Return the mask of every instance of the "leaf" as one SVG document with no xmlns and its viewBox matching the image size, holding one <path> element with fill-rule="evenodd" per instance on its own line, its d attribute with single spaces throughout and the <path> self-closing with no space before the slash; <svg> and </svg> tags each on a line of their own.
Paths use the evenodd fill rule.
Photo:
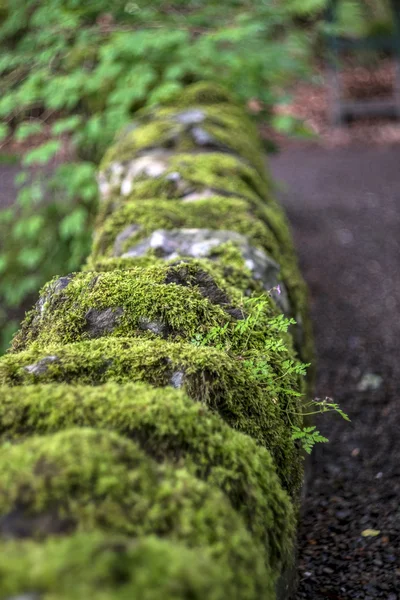
<svg viewBox="0 0 400 600">
<path fill-rule="evenodd" d="M 31 248 L 27 247 L 22 249 L 18 254 L 17 259 L 19 264 L 28 269 L 32 269 L 38 266 L 43 258 L 45 254 L 45 249 L 42 247 Z"/>
<path fill-rule="evenodd" d="M 7 137 L 9 133 L 9 127 L 8 125 L 4 123 L 0 123 L 0 141 L 4 140 Z"/>
<path fill-rule="evenodd" d="M 43 127 L 42 123 L 35 121 L 30 122 L 24 122 L 19 125 L 16 130 L 14 136 L 17 141 L 22 141 L 26 139 L 35 134 L 39 134 L 43 131 Z"/>
<path fill-rule="evenodd" d="M 13 229 L 13 236 L 15 239 L 22 240 L 26 239 L 30 240 L 35 239 L 37 235 L 42 228 L 44 224 L 44 217 L 38 214 L 34 214 L 28 218 L 18 220 Z"/>
<path fill-rule="evenodd" d="M 52 132 L 54 135 L 58 135 L 75 130 L 82 122 L 82 118 L 78 115 L 75 115 L 70 117 L 63 119 L 58 120 L 52 127 Z"/>
<path fill-rule="evenodd" d="M 370 529 L 366 529 L 361 532 L 362 537 L 374 537 L 378 536 L 381 532 L 380 530 Z"/>
<path fill-rule="evenodd" d="M 278 115 L 273 116 L 271 120 L 272 126 L 278 131 L 282 133 L 288 134 L 292 132 L 295 127 L 297 122 L 296 118 L 290 115 L 284 115 L 286 114 Z"/>
<path fill-rule="evenodd" d="M 51 140 L 47 142 L 32 150 L 25 155 L 23 159 L 23 165 L 28 166 L 35 164 L 46 164 L 52 158 L 57 154 L 61 147 L 61 142 L 58 140 Z"/>
<path fill-rule="evenodd" d="M 15 176 L 14 181 L 15 185 L 18 186 L 23 185 L 27 180 L 28 176 L 27 172 L 23 171 L 21 171 Z"/>
<path fill-rule="evenodd" d="M 60 223 L 59 228 L 60 235 L 62 239 L 66 239 L 75 235 L 78 233 L 82 232 L 86 225 L 87 215 L 86 210 L 82 207 L 78 207 L 70 214 L 65 217 Z"/>
</svg>

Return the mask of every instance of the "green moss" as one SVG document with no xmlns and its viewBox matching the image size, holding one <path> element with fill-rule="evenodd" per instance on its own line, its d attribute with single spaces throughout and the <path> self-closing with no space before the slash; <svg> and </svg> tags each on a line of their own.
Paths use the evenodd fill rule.
<svg viewBox="0 0 400 600">
<path fill-rule="evenodd" d="M 296 359 L 294 344 L 306 359 L 313 355 L 306 290 L 300 275 L 286 217 L 272 196 L 255 127 L 240 106 L 219 86 L 202 83 L 188 88 L 175 102 L 155 110 L 143 111 L 105 156 L 102 163 L 105 200 L 98 215 L 94 245 L 85 272 L 50 281 L 14 341 L 14 352 L 0 359 L 0 519 L 2 537 L 34 538 L 1 543 L 0 597 L 12 597 L 36 593 L 45 600 L 81 598 L 128 600 L 189 599 L 273 600 L 276 578 L 291 551 L 294 523 L 293 498 L 296 504 L 302 480 L 302 462 L 298 446 L 291 438 L 293 425 L 301 425 L 301 396 L 307 384 L 287 366 Z M 275 304 L 268 298 L 256 320 L 251 321 L 253 301 L 242 297 L 261 294 L 263 282 L 254 280 L 236 243 L 220 244 L 207 259 L 163 261 L 159 247 L 133 259 L 119 257 L 159 229 L 204 228 L 242 233 L 252 247 L 264 249 L 280 266 L 293 314 L 303 325 L 287 334 L 274 331 Z M 124 198 L 118 187 L 131 168 L 137 174 L 123 185 Z M 142 157 L 153 152 L 157 165 Z"/>
<path fill-rule="evenodd" d="M 116 237 L 131 224 L 139 226 L 140 230 L 125 239 L 119 253 L 126 251 L 158 229 L 201 228 L 207 228 L 229 230 L 245 235 L 251 245 L 264 248 L 273 258 L 279 260 L 280 252 L 275 236 L 261 220 L 254 216 L 245 200 L 220 196 L 197 201 L 192 203 L 183 203 L 179 200 L 147 200 L 140 203 L 135 201 L 126 202 L 120 209 L 107 218 L 101 226 L 96 229 L 91 260 L 113 257 Z"/>
<path fill-rule="evenodd" d="M 213 229 L 231 230 L 246 236 L 251 246 L 263 248 L 281 267 L 281 277 L 287 288 L 295 320 L 301 319 L 304 332 L 303 341 L 297 346 L 302 358 L 307 362 L 313 361 L 312 336 L 309 321 L 309 313 L 307 289 L 300 273 L 292 244 L 284 241 L 290 237 L 286 219 L 275 213 L 274 229 L 268 228 L 262 220 L 257 217 L 244 200 L 222 197 L 217 197 L 184 204 L 178 200 L 147 200 L 140 203 L 131 201 L 126 203 L 117 211 L 106 219 L 103 225 L 99 226 L 95 235 L 92 253 L 88 260 L 92 265 L 113 255 L 116 237 L 130 224 L 140 225 L 140 230 L 124 241 L 121 252 L 127 251 L 158 229 L 199 228 L 207 228 L 212 224 Z M 280 240 L 274 231 L 280 231 Z"/>
<path fill-rule="evenodd" d="M 143 175 L 139 176 L 135 179 L 133 196 L 135 199 L 172 196 L 182 195 L 190 191 L 200 191 L 206 188 L 213 189 L 216 193 L 229 194 L 245 198 L 257 202 L 261 200 L 268 201 L 271 197 L 268 185 L 253 167 L 237 157 L 221 152 L 207 152 L 194 154 L 186 153 L 172 154 L 168 162 L 168 167 L 165 173 L 156 178 Z M 174 186 L 168 177 L 179 172 L 180 179 Z"/>
<path fill-rule="evenodd" d="M 218 84 L 205 81 L 201 81 L 189 86 L 182 92 L 167 103 L 175 107 L 180 107 L 184 108 L 199 105 L 224 104 L 227 103 L 231 105 L 239 105 L 232 94 L 224 87 Z"/>
<path fill-rule="evenodd" d="M 79 533 L 66 538 L 50 538 L 40 543 L 30 540 L 5 542 L 0 547 L 2 558 L 0 566 L 0 596 L 4 598 L 29 596 L 38 594 L 42 600 L 73 600 L 86 598 L 96 600 L 131 600 L 135 598 L 142 600 L 188 600 L 225 600 L 227 596 L 235 598 L 235 588 L 228 568 L 224 568 L 222 561 L 216 562 L 205 548 L 192 550 L 182 544 L 149 536 L 144 536 L 133 540 L 118 536 L 105 535 L 99 531 L 87 534 Z"/>
<path fill-rule="evenodd" d="M 200 105 L 189 107 L 192 115 L 196 113 L 196 118 L 191 122 L 188 112 L 179 108 L 173 107 L 165 109 L 160 108 L 143 113 L 127 131 L 123 133 L 103 159 L 100 169 L 104 172 L 112 162 L 122 163 L 134 159 L 139 152 L 156 148 L 171 150 L 175 153 L 188 152 L 195 152 L 204 148 L 197 139 L 198 132 L 204 136 L 204 145 L 208 150 L 212 149 L 234 154 L 247 161 L 249 165 L 256 167 L 262 178 L 266 179 L 266 172 L 261 144 L 256 127 L 243 108 L 225 103 L 205 107 Z M 189 119 L 188 123 L 179 121 L 185 117 Z M 208 144 L 204 134 L 208 134 L 209 138 Z"/>
<path fill-rule="evenodd" d="M 67 343 L 105 336 L 123 337 L 138 336 L 191 340 L 195 334 L 204 334 L 213 327 L 222 326 L 233 318 L 243 318 L 239 306 L 241 295 L 232 288 L 230 296 L 220 287 L 208 272 L 194 264 L 180 264 L 175 266 L 162 265 L 121 271 L 74 274 L 63 287 L 59 283 L 67 278 L 55 279 L 45 286 L 34 310 L 29 313 L 20 330 L 13 340 L 12 351 L 18 351 L 33 345 L 42 347 L 49 343 Z M 221 278 L 218 283 L 225 284 Z M 231 302 L 234 298 L 236 306 Z"/>
<path fill-rule="evenodd" d="M 290 501 L 281 488 L 269 453 L 250 438 L 234 431 L 203 405 L 190 399 L 181 391 L 169 388 L 159 389 L 140 384 L 109 384 L 98 387 L 55 385 L 41 385 L 1 389 L 0 406 L 1 441 L 17 440 L 35 433 L 43 434 L 77 426 L 87 426 L 116 431 L 135 440 L 157 461 L 167 460 L 177 465 L 183 465 L 198 477 L 223 490 L 233 506 L 242 516 L 249 530 L 265 547 L 269 563 L 273 569 L 279 569 L 290 550 L 293 537 L 293 513 Z"/>
<path fill-rule="evenodd" d="M 213 86 L 207 83 L 200 83 L 189 87 L 185 90 L 185 94 L 180 96 L 170 109 L 163 108 L 140 111 L 134 125 L 121 135 L 117 141 L 106 153 L 100 166 L 101 171 L 105 170 L 111 162 L 116 161 L 120 163 L 134 158 L 136 154 L 146 149 L 167 147 L 171 145 L 168 141 L 180 134 L 184 134 L 185 129 L 177 122 L 172 119 L 173 115 L 186 108 L 200 106 L 207 111 L 213 111 L 211 116 L 215 116 L 217 110 L 223 119 L 226 112 L 236 116 L 235 121 L 229 120 L 231 126 L 244 128 L 243 121 L 249 121 L 243 108 L 238 104 L 233 103 L 230 94 L 223 88 L 217 85 Z M 247 135 L 254 138 L 255 147 L 259 145 L 254 128 L 247 129 Z"/>
<path fill-rule="evenodd" d="M 265 295 L 265 288 L 262 281 L 254 279 L 238 247 L 230 241 L 217 247 L 210 258 L 192 259 L 185 258 L 183 263 L 195 266 L 211 275 L 217 285 L 232 298 L 232 302 L 237 296 L 238 290 L 242 298 L 254 295 Z M 93 261 L 89 260 L 82 270 L 86 272 L 90 271 L 103 272 L 108 272 L 120 270 L 131 270 L 137 267 L 142 268 L 167 265 L 176 266 L 177 262 L 176 258 L 168 260 L 157 258 L 152 251 L 143 256 L 119 258 L 105 258 Z"/>
<path fill-rule="evenodd" d="M 71 344 L 49 346 L 42 350 L 34 349 L 0 358 L 0 385 L 21 385 L 31 383 L 64 382 L 97 385 L 110 381 L 127 382 L 143 381 L 158 387 L 167 385 L 182 386 L 192 398 L 207 404 L 234 428 L 248 434 L 270 450 L 285 488 L 292 492 L 300 486 L 302 475 L 301 461 L 291 436 L 290 423 L 300 424 L 299 418 L 286 413 L 292 411 L 298 413 L 300 409 L 300 400 L 290 394 L 290 390 L 303 391 L 301 382 L 294 376 L 285 378 L 284 387 L 274 387 L 272 391 L 267 388 L 249 364 L 240 357 L 229 356 L 225 351 L 210 347 L 197 347 L 191 344 L 164 341 L 122 338 L 101 339 Z M 265 352 L 264 356 L 270 373 L 280 378 L 285 371 L 283 361 L 289 356 L 285 353 Z"/>
<path fill-rule="evenodd" d="M 190 548 L 206 548 L 216 561 L 221 560 L 223 567 L 229 566 L 231 582 L 236 584 L 240 598 L 258 598 L 265 585 L 272 599 L 272 573 L 266 569 L 263 549 L 246 530 L 241 518 L 218 489 L 195 478 L 184 469 L 174 468 L 168 465 L 158 465 L 135 444 L 111 432 L 81 428 L 30 439 L 16 446 L 3 447 L 0 459 L 0 511 L 3 528 L 9 536 L 19 536 L 22 528 L 24 536 L 39 539 L 56 534 L 65 535 L 73 531 L 91 532 L 100 529 L 105 532 L 133 536 L 150 535 L 157 531 L 157 536 L 184 543 Z"/>
<path fill-rule="evenodd" d="M 168 140 L 172 139 L 180 133 L 182 128 L 178 124 L 170 120 L 155 120 L 144 124 L 139 123 L 127 132 L 113 145 L 108 150 L 105 154 L 100 164 L 99 171 L 106 171 L 110 164 L 115 162 L 122 163 L 133 160 L 140 152 L 146 149 L 162 148 L 167 146 Z"/>
</svg>

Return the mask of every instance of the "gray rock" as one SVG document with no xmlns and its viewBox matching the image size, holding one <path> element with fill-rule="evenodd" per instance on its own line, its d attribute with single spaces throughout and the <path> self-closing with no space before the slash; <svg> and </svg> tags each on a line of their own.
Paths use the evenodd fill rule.
<svg viewBox="0 0 400 600">
<path fill-rule="evenodd" d="M 85 317 L 87 326 L 86 330 L 91 338 L 96 338 L 112 332 L 118 323 L 120 317 L 123 313 L 123 308 L 119 307 L 115 308 L 108 308 L 104 310 L 99 310 L 92 308 L 86 312 Z"/>
<path fill-rule="evenodd" d="M 291 325 L 289 330 L 294 338 L 295 345 L 301 355 L 301 349 L 304 347 L 305 339 L 302 315 L 298 312 L 295 316 L 296 323 L 295 325 Z"/>
<path fill-rule="evenodd" d="M 134 187 L 134 182 L 136 178 L 143 176 L 154 178 L 160 177 L 167 169 L 169 154 L 159 150 L 142 156 L 130 162 L 125 168 L 120 188 L 122 195 L 126 196 L 130 194 Z"/>
<path fill-rule="evenodd" d="M 191 130 L 191 134 L 196 145 L 203 146 L 210 146 L 219 147 L 221 144 L 210 134 L 204 129 L 200 127 L 195 127 Z"/>
<path fill-rule="evenodd" d="M 166 175 L 166 180 L 173 182 L 177 182 L 181 181 L 182 177 L 180 173 L 176 171 L 175 171 Z"/>
<path fill-rule="evenodd" d="M 141 156 L 125 163 L 116 161 L 108 165 L 106 169 L 98 174 L 97 180 L 101 197 L 105 199 L 109 198 L 112 192 L 115 191 L 125 196 L 130 194 L 134 187 L 135 180 L 139 177 L 159 177 L 167 170 L 169 159 L 171 155 L 169 151 L 161 149 L 157 149 L 152 151 L 150 150 Z"/>
<path fill-rule="evenodd" d="M 121 254 L 123 245 L 124 242 L 138 232 L 142 228 L 136 224 L 132 224 L 127 227 L 116 237 L 114 245 L 113 256 L 118 256 Z"/>
<path fill-rule="evenodd" d="M 51 355 L 43 358 L 36 363 L 31 364 L 24 367 L 24 370 L 30 374 L 37 375 L 41 375 L 47 372 L 48 368 L 48 365 L 58 361 L 59 359 L 56 355 Z"/>
<path fill-rule="evenodd" d="M 363 392 L 366 391 L 375 391 L 379 389 L 384 379 L 379 375 L 372 373 L 367 372 L 363 376 L 359 382 L 357 386 L 357 391 Z"/>
<path fill-rule="evenodd" d="M 138 323 L 140 329 L 144 330 L 148 330 L 157 335 L 162 335 L 166 334 L 167 330 L 167 326 L 163 322 L 159 321 L 152 321 L 145 317 L 140 317 Z"/>
<path fill-rule="evenodd" d="M 208 257 L 212 259 L 214 250 L 223 243 L 232 242 L 238 247 L 245 261 L 246 266 L 251 272 L 254 279 L 261 281 L 265 290 L 269 292 L 280 309 L 286 314 L 290 314 L 290 305 L 286 288 L 280 280 L 280 266 L 262 250 L 250 245 L 246 237 L 236 232 L 225 230 L 195 229 L 175 229 L 173 230 L 156 230 L 147 238 L 128 250 L 122 257 L 132 257 L 143 256 L 151 249 L 155 251 L 157 255 L 167 260 L 183 257 L 190 257 L 197 258 Z M 279 285 L 279 291 L 273 290 Z"/>
<path fill-rule="evenodd" d="M 183 387 L 184 381 L 184 377 L 185 373 L 183 371 L 179 370 L 179 371 L 174 372 L 171 377 L 169 382 L 172 387 L 176 389 L 179 389 Z"/>
<path fill-rule="evenodd" d="M 50 284 L 45 294 L 40 297 L 36 305 L 36 309 L 39 314 L 39 316 L 43 316 L 45 309 L 47 303 L 52 299 L 53 295 L 58 293 L 67 287 L 74 278 L 75 274 L 73 273 L 59 278 Z"/>
<path fill-rule="evenodd" d="M 205 120 L 206 116 L 204 112 L 198 109 L 190 109 L 183 112 L 177 114 L 174 118 L 178 123 L 185 125 L 193 125 L 201 123 Z"/>
<path fill-rule="evenodd" d="M 182 202 L 193 202 L 210 198 L 211 197 L 216 196 L 219 194 L 216 192 L 209 188 L 204 188 L 203 190 L 199 191 L 190 192 L 183 196 L 182 198 Z"/>
</svg>

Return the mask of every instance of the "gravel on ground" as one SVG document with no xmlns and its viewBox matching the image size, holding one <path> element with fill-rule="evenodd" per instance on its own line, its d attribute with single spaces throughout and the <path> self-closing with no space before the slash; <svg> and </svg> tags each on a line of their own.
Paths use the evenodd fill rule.
<svg viewBox="0 0 400 600">
<path fill-rule="evenodd" d="M 280 194 L 291 222 L 303 272 L 310 289 L 318 358 L 317 397 L 333 397 L 352 418 L 351 425 L 334 414 L 318 418 L 318 427 L 330 440 L 330 444 L 320 444 L 312 459 L 312 475 L 306 500 L 299 538 L 299 587 L 296 600 L 400 599 L 400 305 L 400 146 L 354 145 L 322 151 L 318 146 L 292 146 L 270 160 L 274 177 L 284 183 L 286 189 Z"/>
</svg>

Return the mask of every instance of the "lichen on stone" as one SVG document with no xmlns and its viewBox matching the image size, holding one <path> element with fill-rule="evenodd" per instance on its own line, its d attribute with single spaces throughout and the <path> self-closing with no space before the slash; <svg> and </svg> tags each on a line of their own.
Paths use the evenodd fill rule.
<svg viewBox="0 0 400 600">
<path fill-rule="evenodd" d="M 161 200 L 150 199 L 142 202 L 128 201 L 117 211 L 108 216 L 96 231 L 90 260 L 115 256 L 115 245 L 117 237 L 130 225 L 134 224 L 139 227 L 131 236 L 127 236 L 123 242 L 118 247 L 119 255 L 126 253 L 132 247 L 145 239 L 156 230 L 207 228 L 212 224 L 212 229 L 233 231 L 247 237 L 250 245 L 263 248 L 271 257 L 279 263 L 279 245 L 273 232 L 259 219 L 253 214 L 245 200 L 231 197 L 216 196 L 191 203 L 183 203 L 179 200 Z"/>
</svg>

